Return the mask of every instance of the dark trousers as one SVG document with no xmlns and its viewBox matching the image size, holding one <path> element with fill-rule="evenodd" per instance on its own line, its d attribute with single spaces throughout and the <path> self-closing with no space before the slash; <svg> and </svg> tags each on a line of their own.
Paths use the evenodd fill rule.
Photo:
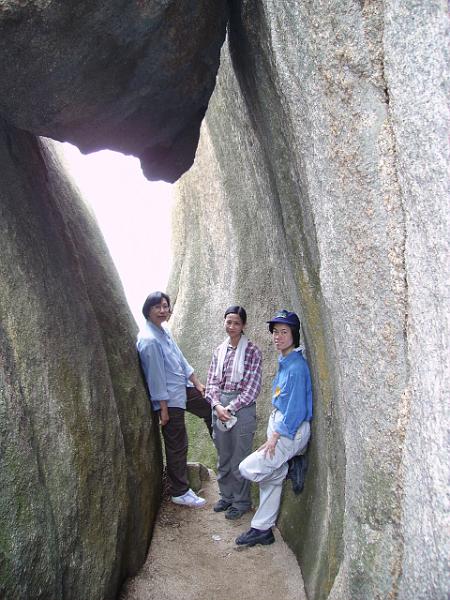
<svg viewBox="0 0 450 600">
<path fill-rule="evenodd" d="M 167 476 L 170 487 L 170 492 L 172 496 L 182 496 L 189 488 L 189 481 L 187 471 L 188 438 L 185 423 L 185 409 L 168 407 L 169 421 L 165 426 L 161 428 L 164 442 L 166 458 L 167 472 Z M 193 387 L 186 388 L 187 397 L 186 410 L 192 414 L 203 419 L 212 437 L 212 417 L 211 408 L 209 404 L 197 389 Z"/>
<path fill-rule="evenodd" d="M 212 438 L 212 411 L 210 405 L 195 387 L 186 387 L 187 396 L 186 411 L 198 417 L 203 419 L 210 435 Z"/>
<path fill-rule="evenodd" d="M 187 469 L 187 462 L 188 440 L 185 424 L 184 413 L 186 412 L 181 408 L 169 408 L 168 407 L 169 419 L 167 424 L 161 428 L 165 447 L 167 471 L 167 475 L 170 487 L 170 494 L 173 496 L 180 496 L 187 492 L 189 488 Z"/>
</svg>

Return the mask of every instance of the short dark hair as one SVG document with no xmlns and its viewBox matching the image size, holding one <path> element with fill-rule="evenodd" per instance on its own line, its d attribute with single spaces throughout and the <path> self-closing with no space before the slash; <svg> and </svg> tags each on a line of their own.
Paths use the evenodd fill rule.
<svg viewBox="0 0 450 600">
<path fill-rule="evenodd" d="M 145 319 L 148 320 L 149 314 L 151 307 L 161 303 L 164 298 L 170 307 L 171 305 L 169 296 L 163 292 L 159 291 L 155 291 L 148 296 L 145 301 L 142 309 L 142 313 Z"/>
<path fill-rule="evenodd" d="M 293 339 L 294 347 L 297 348 L 300 346 L 300 329 L 292 325 L 286 324 L 291 330 L 292 335 Z M 269 323 L 269 330 L 272 335 L 274 327 L 274 326 L 279 323 L 275 323 L 271 322 L 273 323 Z"/>
<path fill-rule="evenodd" d="M 225 319 L 227 315 L 232 314 L 236 314 L 240 317 L 243 324 L 244 325 L 246 325 L 247 319 L 247 314 L 244 308 L 240 306 L 236 305 L 227 308 L 224 315 Z"/>
</svg>

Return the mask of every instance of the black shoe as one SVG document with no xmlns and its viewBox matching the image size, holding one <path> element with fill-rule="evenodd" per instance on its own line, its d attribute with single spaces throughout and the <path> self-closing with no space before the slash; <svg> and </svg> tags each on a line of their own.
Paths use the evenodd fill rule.
<svg viewBox="0 0 450 600">
<path fill-rule="evenodd" d="M 225 518 L 229 520 L 236 520 L 240 518 L 247 512 L 248 512 L 248 509 L 244 509 L 242 510 L 232 506 L 230 506 L 226 512 L 225 514 Z"/>
<path fill-rule="evenodd" d="M 213 508 L 214 512 L 223 512 L 230 508 L 231 507 L 231 503 L 226 501 L 222 499 L 221 499 L 217 501 Z"/>
<path fill-rule="evenodd" d="M 295 494 L 298 495 L 303 491 L 308 464 L 308 460 L 306 454 L 295 456 L 288 461 L 288 471 L 286 479 L 291 479 L 292 483 L 292 488 Z"/>
<path fill-rule="evenodd" d="M 251 527 L 249 530 L 239 536 L 234 542 L 238 545 L 246 545 L 251 547 L 257 544 L 268 545 L 274 543 L 275 539 L 271 528 L 265 531 L 256 529 Z"/>
</svg>

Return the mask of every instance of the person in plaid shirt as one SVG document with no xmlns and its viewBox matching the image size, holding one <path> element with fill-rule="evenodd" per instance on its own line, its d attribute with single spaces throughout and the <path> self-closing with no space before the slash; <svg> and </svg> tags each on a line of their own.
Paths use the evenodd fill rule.
<svg viewBox="0 0 450 600">
<path fill-rule="evenodd" d="M 239 463 L 251 453 L 256 425 L 256 400 L 261 388 L 262 363 L 261 350 L 243 334 L 247 319 L 246 310 L 240 306 L 231 306 L 225 311 L 224 326 L 228 337 L 214 352 L 208 374 L 205 395 L 213 410 L 213 438 L 218 454 L 218 483 L 221 497 L 214 506 L 214 512 L 225 512 L 225 518 L 233 520 L 238 519 L 251 508 L 250 482 L 242 477 L 239 471 Z"/>
</svg>

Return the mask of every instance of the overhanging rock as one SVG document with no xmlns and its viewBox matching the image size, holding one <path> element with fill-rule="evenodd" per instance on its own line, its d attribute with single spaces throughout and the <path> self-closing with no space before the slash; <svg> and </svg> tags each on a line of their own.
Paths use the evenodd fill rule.
<svg viewBox="0 0 450 600">
<path fill-rule="evenodd" d="M 144 173 L 149 179 L 173 182 L 192 165 L 197 145 L 200 125 L 214 87 L 219 61 L 220 48 L 224 40 L 227 14 L 225 0 L 167 0 L 163 1 L 121 0 L 62 3 L 49 0 L 36 0 L 28 2 L 7 1 L 0 8 L 0 54 L 2 61 L 0 115 L 15 127 L 58 140 L 74 143 L 85 153 L 107 148 L 140 157 Z"/>
</svg>

